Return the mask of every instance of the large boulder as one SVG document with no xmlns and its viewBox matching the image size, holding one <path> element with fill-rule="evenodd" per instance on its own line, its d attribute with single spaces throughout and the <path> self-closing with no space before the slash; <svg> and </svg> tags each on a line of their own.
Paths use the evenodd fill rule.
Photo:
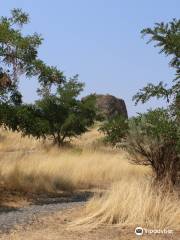
<svg viewBox="0 0 180 240">
<path fill-rule="evenodd" d="M 115 98 L 117 97 L 108 94 L 106 95 L 98 95 L 97 93 L 96 97 L 96 101 L 97 107 L 100 113 L 106 118 L 111 118 L 119 114 L 123 115 L 126 118 L 128 118 L 128 115 L 126 105 L 123 99 Z"/>
</svg>

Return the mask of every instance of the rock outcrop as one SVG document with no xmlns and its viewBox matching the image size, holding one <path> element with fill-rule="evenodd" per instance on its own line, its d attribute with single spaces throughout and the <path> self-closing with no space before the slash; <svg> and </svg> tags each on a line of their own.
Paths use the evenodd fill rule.
<svg viewBox="0 0 180 240">
<path fill-rule="evenodd" d="M 96 101 L 97 107 L 101 114 L 105 116 L 103 117 L 110 118 L 111 118 L 119 114 L 123 115 L 126 118 L 128 118 L 128 115 L 126 105 L 123 99 L 115 98 L 117 97 L 108 94 L 106 95 L 98 95 L 97 93 L 96 97 Z"/>
</svg>

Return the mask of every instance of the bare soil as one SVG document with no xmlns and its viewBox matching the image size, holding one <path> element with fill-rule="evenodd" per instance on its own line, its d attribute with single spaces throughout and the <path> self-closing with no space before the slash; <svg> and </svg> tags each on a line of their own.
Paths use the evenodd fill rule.
<svg viewBox="0 0 180 240">
<path fill-rule="evenodd" d="M 134 228 L 123 227 L 113 226 L 102 226 L 95 229 L 90 229 L 82 227 L 82 228 L 71 227 L 70 224 L 78 218 L 82 216 L 84 206 L 79 206 L 75 206 L 64 209 L 57 212 L 56 213 L 41 217 L 37 219 L 30 225 L 23 227 L 18 227 L 10 233 L 1 235 L 0 239 L 7 240 L 40 240 L 133 240 L 140 239 L 149 240 L 154 239 L 163 240 L 167 240 L 171 239 L 178 240 L 180 239 L 180 233 L 175 233 L 171 235 L 164 235 L 158 236 L 148 235 L 150 236 L 144 235 L 143 237 L 135 236 L 134 232 Z"/>
<path fill-rule="evenodd" d="M 14 191 L 10 191 L 1 188 L 0 193 L 3 189 L 3 194 L 0 195 L 0 227 L 1 231 L 0 235 L 0 239 L 5 240 L 79 240 L 131 240 L 142 239 L 149 240 L 153 239 L 162 240 L 168 240 L 172 239 L 176 240 L 180 240 L 180 232 L 176 232 L 170 235 L 145 235 L 141 237 L 135 235 L 133 227 L 121 227 L 116 225 L 112 226 L 103 225 L 91 230 L 91 227 L 83 226 L 77 227 L 71 226 L 76 220 L 83 217 L 84 211 L 84 204 L 85 202 L 91 194 L 86 192 L 81 192 L 74 194 L 62 193 L 58 195 L 46 194 L 25 193 Z"/>
</svg>

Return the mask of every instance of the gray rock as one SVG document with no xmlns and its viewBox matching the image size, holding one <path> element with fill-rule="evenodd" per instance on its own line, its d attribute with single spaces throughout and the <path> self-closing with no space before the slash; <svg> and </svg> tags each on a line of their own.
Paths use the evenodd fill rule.
<svg viewBox="0 0 180 240">
<path fill-rule="evenodd" d="M 106 118 L 111 118 L 119 114 L 123 115 L 126 118 L 128 118 L 128 115 L 126 105 L 123 99 L 115 98 L 117 97 L 108 94 L 106 95 L 98 95 L 97 93 L 96 98 L 97 107 L 100 113 Z"/>
</svg>

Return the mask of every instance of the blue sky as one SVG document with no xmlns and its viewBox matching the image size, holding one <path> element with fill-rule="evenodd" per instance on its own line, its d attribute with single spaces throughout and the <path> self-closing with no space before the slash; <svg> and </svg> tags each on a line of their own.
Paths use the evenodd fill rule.
<svg viewBox="0 0 180 240">
<path fill-rule="evenodd" d="M 131 99 L 138 89 L 144 86 L 149 82 L 156 83 L 163 80 L 170 84 L 174 71 L 168 67 L 168 59 L 162 55 L 158 54 L 158 50 L 151 45 L 146 45 L 146 41 L 141 38 L 140 30 L 146 27 L 152 27 L 155 22 L 169 21 L 173 18 L 180 18 L 180 0 L 125 0 L 46 0 L 0 0 L 0 15 L 9 15 L 10 8 L 21 8 L 30 14 L 31 21 L 29 25 L 25 26 L 24 33 L 30 33 L 37 32 L 43 35 L 44 41 L 39 50 L 39 57 L 43 59 L 47 64 L 56 66 L 68 76 L 74 75 L 78 73 L 81 81 L 85 82 L 86 86 L 83 95 L 86 95 L 93 92 L 106 94 L 108 93 L 124 99 L 130 116 L 134 115 L 138 112 L 143 112 L 152 107 L 162 106 L 163 102 L 154 100 L 144 105 L 139 105 L 135 107 Z M 29 102 L 34 101 L 37 97 L 35 92 L 37 85 L 36 79 L 27 80 L 23 79 L 20 86 L 24 94 L 24 101 Z"/>
</svg>

